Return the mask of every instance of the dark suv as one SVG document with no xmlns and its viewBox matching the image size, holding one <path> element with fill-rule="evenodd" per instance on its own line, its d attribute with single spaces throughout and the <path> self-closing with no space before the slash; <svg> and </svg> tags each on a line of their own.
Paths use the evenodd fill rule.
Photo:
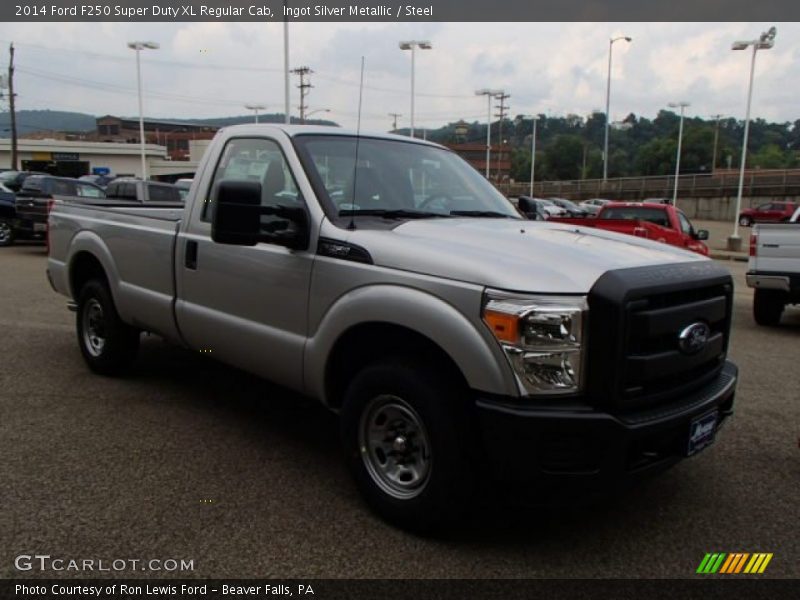
<svg viewBox="0 0 800 600">
<path fill-rule="evenodd" d="M 46 231 L 49 206 L 55 196 L 73 196 L 87 198 L 104 198 L 105 194 L 102 188 L 88 182 L 67 178 L 44 175 L 34 175 L 26 178 L 16 198 L 16 210 L 15 229 L 19 232 L 36 235 L 43 235 Z"/>
</svg>

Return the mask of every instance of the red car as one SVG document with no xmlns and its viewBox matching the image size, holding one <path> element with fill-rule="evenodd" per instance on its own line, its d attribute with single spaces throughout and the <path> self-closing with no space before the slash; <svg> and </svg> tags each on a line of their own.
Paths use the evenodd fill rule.
<svg viewBox="0 0 800 600">
<path fill-rule="evenodd" d="M 757 222 L 780 222 L 789 221 L 793 213 L 799 207 L 796 203 L 781 201 L 762 204 L 757 207 L 742 210 L 739 216 L 739 224 L 743 226 L 748 227 Z"/>
<path fill-rule="evenodd" d="M 708 230 L 696 230 L 682 211 L 669 204 L 610 202 L 602 207 L 596 218 L 551 218 L 550 221 L 565 222 L 637 236 L 683 248 L 708 256 L 710 249 L 702 242 L 708 239 Z"/>
</svg>

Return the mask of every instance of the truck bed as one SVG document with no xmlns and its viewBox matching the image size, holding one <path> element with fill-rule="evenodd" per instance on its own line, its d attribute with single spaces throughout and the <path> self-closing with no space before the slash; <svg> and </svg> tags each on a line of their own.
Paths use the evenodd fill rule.
<svg viewBox="0 0 800 600">
<path fill-rule="evenodd" d="M 179 339 L 173 312 L 175 289 L 174 253 L 177 230 L 183 215 L 183 208 L 161 208 L 149 206 L 101 206 L 66 200 L 55 204 L 50 214 L 49 225 L 50 253 L 48 264 L 53 286 L 60 292 L 73 297 L 78 292 L 70 288 L 67 268 L 81 251 L 89 252 L 100 260 L 109 278 L 117 310 L 124 321 L 139 328 L 157 333 L 173 340 Z"/>
</svg>

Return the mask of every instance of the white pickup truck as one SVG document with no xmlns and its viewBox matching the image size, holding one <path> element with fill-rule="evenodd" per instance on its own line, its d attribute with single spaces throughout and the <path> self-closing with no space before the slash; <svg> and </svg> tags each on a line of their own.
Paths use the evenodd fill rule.
<svg viewBox="0 0 800 600">
<path fill-rule="evenodd" d="M 775 224 L 759 224 L 755 225 L 750 237 L 750 255 L 746 280 L 749 287 L 754 288 L 753 316 L 758 325 L 773 326 L 778 325 L 785 307 L 790 304 L 800 304 L 800 208 L 798 208 L 787 223 Z"/>
<path fill-rule="evenodd" d="M 208 147 L 183 208 L 109 207 L 56 203 L 50 214 L 48 276 L 55 290 L 68 297 L 77 313 L 77 342 L 88 366 L 99 374 L 121 374 L 135 357 L 143 330 L 264 377 L 318 400 L 340 416 L 345 456 L 361 494 L 381 516 L 404 527 L 421 530 L 456 521 L 479 483 L 505 481 L 539 496 L 555 486 L 604 487 L 662 469 L 709 446 L 733 407 L 738 369 L 727 359 L 733 288 L 728 271 L 698 254 L 639 238 L 567 224 L 528 221 L 474 169 L 445 147 L 392 135 L 359 135 L 336 128 L 247 125 L 222 129 Z"/>
</svg>

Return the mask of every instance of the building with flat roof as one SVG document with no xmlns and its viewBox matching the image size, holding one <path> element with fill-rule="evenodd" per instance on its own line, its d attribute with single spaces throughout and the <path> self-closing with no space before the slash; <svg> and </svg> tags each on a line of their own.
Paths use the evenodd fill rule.
<svg viewBox="0 0 800 600">
<path fill-rule="evenodd" d="M 139 143 L 102 142 L 98 141 L 69 141 L 49 139 L 18 139 L 18 169 L 45 172 L 61 176 L 74 177 L 95 173 L 108 173 L 119 176 L 142 176 Z M 166 146 L 147 143 L 145 147 L 145 154 L 149 177 L 172 178 L 183 176 L 191 177 L 197 167 L 197 160 L 168 160 Z M 10 168 L 11 139 L 0 139 L 0 168 Z"/>
</svg>

